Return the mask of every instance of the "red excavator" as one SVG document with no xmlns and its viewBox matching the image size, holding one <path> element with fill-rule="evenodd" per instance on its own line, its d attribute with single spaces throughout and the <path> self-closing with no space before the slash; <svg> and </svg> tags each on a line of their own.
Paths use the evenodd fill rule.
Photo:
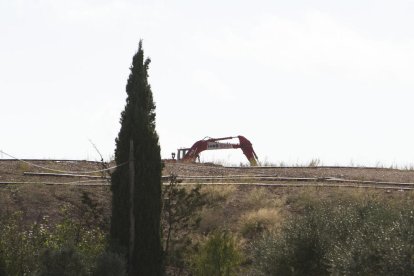
<svg viewBox="0 0 414 276">
<path fill-rule="evenodd" d="M 203 151 L 207 150 L 228 149 L 233 149 L 240 148 L 249 161 L 251 166 L 258 166 L 258 158 L 254 150 L 250 141 L 243 136 L 234 136 L 236 137 L 213 138 L 207 137 L 202 140 L 195 142 L 191 148 L 182 148 L 178 149 L 177 159 L 186 162 L 194 162 L 199 158 L 199 154 Z M 221 143 L 217 141 L 220 141 L 233 139 L 238 137 L 239 141 L 239 144 L 225 143 Z"/>
</svg>

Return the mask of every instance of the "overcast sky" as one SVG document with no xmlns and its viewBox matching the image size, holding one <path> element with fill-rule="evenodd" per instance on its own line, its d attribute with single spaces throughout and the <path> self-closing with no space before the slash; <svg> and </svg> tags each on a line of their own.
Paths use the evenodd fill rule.
<svg viewBox="0 0 414 276">
<path fill-rule="evenodd" d="M 260 160 L 274 163 L 303 164 L 317 157 L 326 165 L 414 165 L 414 1 L 304 1 L 211 1 L 45 0 L 0 0 L 0 149 L 21 158 L 61 158 L 94 160 L 99 158 L 88 140 L 94 141 L 106 159 L 113 155 L 115 138 L 120 128 L 119 118 L 126 99 L 125 87 L 132 58 L 137 49 L 138 42 L 142 37 L 145 54 L 152 59 L 149 74 L 157 110 L 157 126 L 163 158 L 167 158 L 179 147 L 187 147 L 206 136 L 217 137 L 243 135 L 251 140 Z M 205 153 L 201 156 L 204 161 L 245 162 L 244 157 L 239 149 Z"/>
</svg>

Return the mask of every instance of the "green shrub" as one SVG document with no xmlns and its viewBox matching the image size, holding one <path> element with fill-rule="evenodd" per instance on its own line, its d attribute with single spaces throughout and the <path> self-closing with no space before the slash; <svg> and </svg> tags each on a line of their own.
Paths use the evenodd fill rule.
<svg viewBox="0 0 414 276">
<path fill-rule="evenodd" d="M 352 232 L 344 243 L 337 244 L 337 246 L 333 247 L 328 257 L 331 264 L 331 272 L 335 274 L 350 275 L 411 275 L 414 270 L 414 219 L 412 210 L 405 211 L 401 211 L 393 217 L 388 216 L 394 211 L 385 209 L 381 206 L 370 205 L 366 208 L 362 214 L 362 219 L 367 221 L 359 226 L 357 231 Z"/>
<path fill-rule="evenodd" d="M 414 270 L 414 227 L 413 208 L 409 206 L 391 207 L 383 203 L 370 200 L 363 202 L 352 200 L 318 203 L 313 202 L 304 208 L 304 214 L 290 218 L 278 233 L 267 233 L 252 245 L 254 270 L 257 275 L 396 275 L 411 275 Z"/>
<path fill-rule="evenodd" d="M 109 252 L 105 252 L 100 256 L 98 257 L 96 267 L 93 272 L 92 275 L 97 276 L 122 276 L 127 275 L 126 272 L 126 264 L 125 259 L 121 256 L 115 253 Z"/>
<path fill-rule="evenodd" d="M 86 270 L 82 264 L 81 257 L 73 248 L 64 248 L 56 250 L 50 249 L 45 250 L 41 256 L 40 261 L 40 267 L 37 276 L 55 276 L 59 275 L 64 276 L 78 276 L 87 275 Z"/>
<path fill-rule="evenodd" d="M 0 267 L 3 267 L 4 273 L 7 275 L 22 275 L 29 274 L 37 269 L 40 252 L 46 247 L 47 240 L 49 239 L 49 232 L 44 220 L 39 223 L 35 223 L 30 226 L 23 226 L 23 216 L 21 212 L 16 213 L 3 215 L 0 219 L 0 261 L 1 259 Z"/>
<path fill-rule="evenodd" d="M 3 258 L 2 260 L 2 255 L 3 255 L 1 251 L 0 254 L 0 276 L 4 276 L 8 275 L 6 273 L 6 268 Z"/>
<path fill-rule="evenodd" d="M 101 230 L 92 226 L 87 227 L 71 219 L 66 215 L 63 221 L 55 226 L 48 241 L 48 248 L 57 249 L 55 250 L 65 247 L 70 247 L 77 251 L 82 257 L 81 261 L 84 266 L 88 268 L 89 272 L 95 263 L 97 257 L 104 252 L 106 244 L 106 240 L 104 232 Z"/>
<path fill-rule="evenodd" d="M 31 275 L 40 269 L 41 263 L 44 268 L 45 258 L 49 257 L 58 258 L 56 254 L 65 248 L 71 248 L 79 258 L 81 265 L 89 273 L 95 264 L 97 258 L 103 251 L 106 245 L 106 240 L 103 230 L 93 224 L 89 224 L 90 220 L 89 221 L 85 207 L 76 219 L 72 219 L 73 211 L 66 208 L 63 213 L 64 217 L 62 221 L 54 225 L 49 226 L 49 222 L 44 218 L 37 222 L 30 224 L 24 223 L 22 212 L 12 213 L 2 212 L 0 215 L 0 275 Z M 65 250 L 61 252 L 62 257 L 66 256 Z"/>
<path fill-rule="evenodd" d="M 223 232 L 213 232 L 208 238 L 204 244 L 202 244 L 200 249 L 197 253 L 193 260 L 193 269 L 195 275 L 206 276 L 224 276 L 235 275 L 238 268 L 241 262 L 242 257 L 241 256 L 239 247 L 235 237 L 225 231 Z"/>
<path fill-rule="evenodd" d="M 177 177 L 174 175 L 170 175 L 170 184 L 164 187 L 162 192 L 163 200 L 163 207 L 161 217 L 161 222 L 163 233 L 163 240 L 164 262 L 166 266 L 180 270 L 184 269 L 186 264 L 185 255 L 192 250 L 192 246 L 191 231 L 198 228 L 201 219 L 199 214 L 202 207 L 206 204 L 204 195 L 200 193 L 201 186 L 196 186 L 191 188 L 178 185 Z"/>
<path fill-rule="evenodd" d="M 324 257 L 326 250 L 326 246 L 318 232 L 318 227 L 315 227 L 316 221 L 295 220 L 285 225 L 281 233 L 277 232 L 265 233 L 262 238 L 254 244 L 253 259 L 257 275 L 327 275 L 327 268 L 324 261 Z"/>
</svg>

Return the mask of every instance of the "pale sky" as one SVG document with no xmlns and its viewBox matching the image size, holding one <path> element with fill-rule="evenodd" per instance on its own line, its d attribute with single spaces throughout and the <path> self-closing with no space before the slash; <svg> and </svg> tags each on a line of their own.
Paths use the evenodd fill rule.
<svg viewBox="0 0 414 276">
<path fill-rule="evenodd" d="M 0 149 L 21 158 L 99 159 L 88 139 L 94 142 L 106 158 L 113 155 L 116 137 L 120 127 L 119 120 L 126 98 L 125 87 L 132 58 L 137 49 L 138 42 L 142 37 L 145 54 L 151 58 L 149 74 L 157 110 L 157 126 L 163 158 L 167 158 L 179 147 L 189 147 L 204 136 L 217 137 L 244 135 L 252 142 L 260 161 L 291 164 L 305 164 L 318 157 L 324 165 L 414 165 L 414 1 L 216 1 L 48 0 L 0 0 Z M 226 150 L 201 154 L 203 161 L 218 160 L 231 163 L 246 162 L 240 150 Z"/>
</svg>

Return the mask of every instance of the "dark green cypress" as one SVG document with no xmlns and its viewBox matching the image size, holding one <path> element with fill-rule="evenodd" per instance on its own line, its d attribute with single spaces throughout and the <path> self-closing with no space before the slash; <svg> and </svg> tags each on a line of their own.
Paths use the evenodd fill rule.
<svg viewBox="0 0 414 276">
<path fill-rule="evenodd" d="M 127 96 L 125 109 L 121 114 L 121 128 L 116 141 L 115 160 L 117 165 L 123 164 L 129 160 L 129 152 L 130 138 L 134 143 L 135 183 L 134 190 L 135 236 L 134 253 L 132 257 L 132 271 L 129 271 L 128 275 L 162 275 L 162 256 L 160 236 L 161 190 L 161 172 L 162 168 L 158 138 L 155 128 L 155 108 L 151 88 L 148 82 L 148 69 L 150 61 L 147 57 L 144 61 L 144 53 L 142 47 L 142 41 L 140 41 L 138 51 L 134 56 L 128 81 L 126 87 Z M 123 253 L 129 259 L 128 253 L 130 221 L 129 216 L 130 199 L 129 194 L 129 165 L 125 164 L 114 171 L 111 177 L 112 203 L 112 211 L 110 235 L 112 248 L 119 253 Z"/>
</svg>

